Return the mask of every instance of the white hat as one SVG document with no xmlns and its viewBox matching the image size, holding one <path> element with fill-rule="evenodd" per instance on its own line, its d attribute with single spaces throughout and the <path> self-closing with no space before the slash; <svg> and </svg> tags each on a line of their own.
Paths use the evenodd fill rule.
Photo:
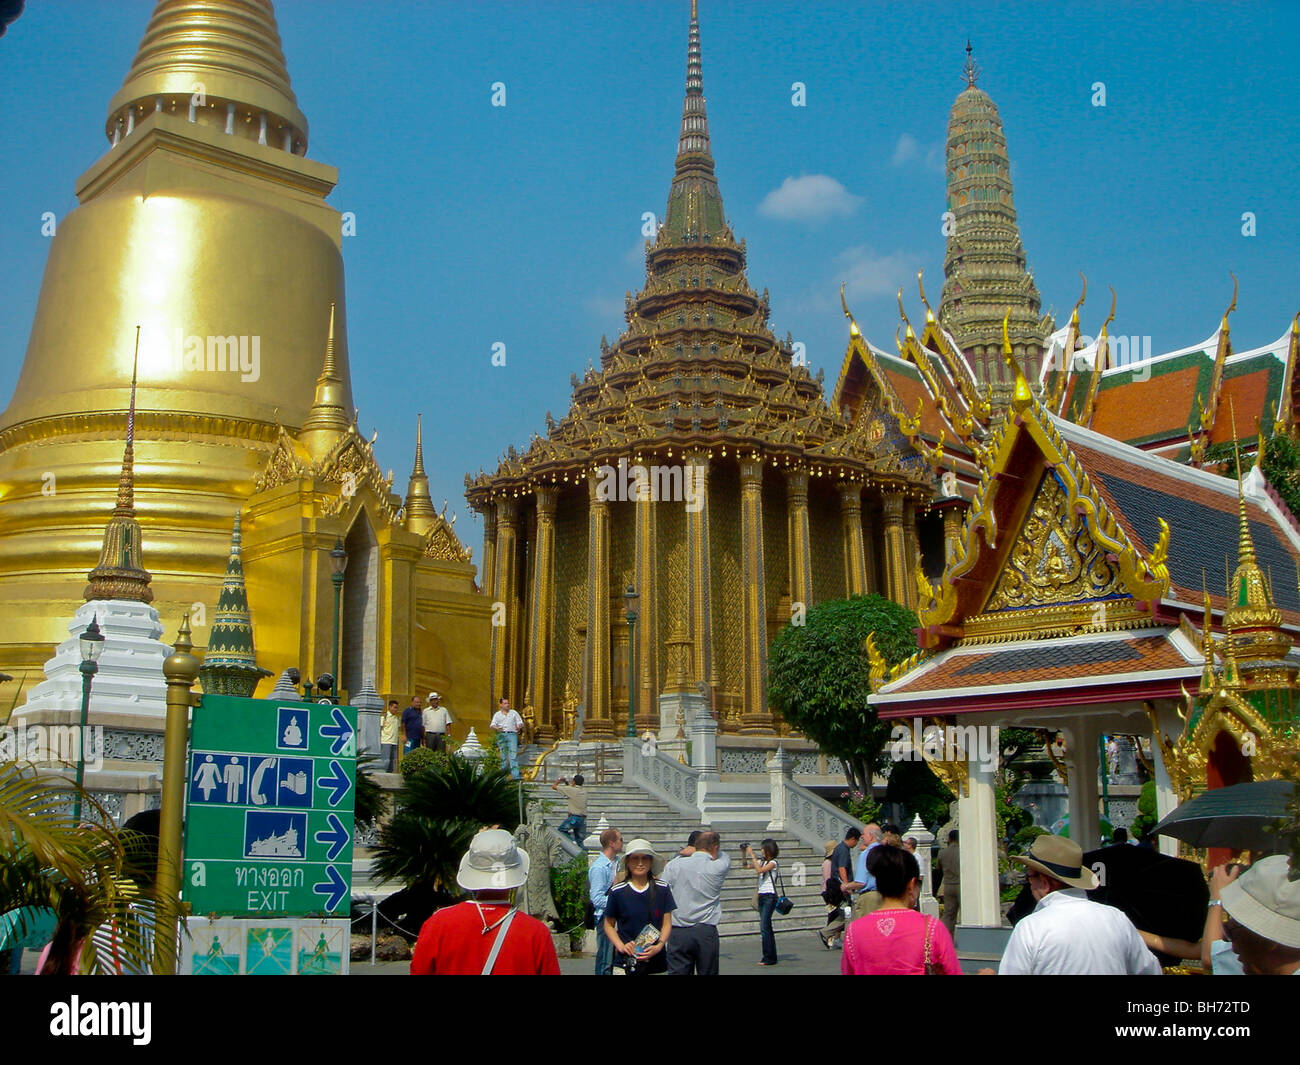
<svg viewBox="0 0 1300 1065">
<path fill-rule="evenodd" d="M 1223 909 L 1237 922 L 1264 939 L 1292 948 L 1300 948 L 1300 880 L 1289 880 L 1289 858 L 1285 855 L 1273 855 L 1255 863 L 1235 880 L 1223 887 L 1221 895 Z"/>
<path fill-rule="evenodd" d="M 527 881 L 530 863 L 528 854 L 518 849 L 513 836 L 508 832 L 498 829 L 489 829 L 477 833 L 471 841 L 469 851 L 462 857 L 456 879 L 459 885 L 469 891 L 506 890 L 518 887 Z"/>
<path fill-rule="evenodd" d="M 440 699 L 440 694 L 436 691 L 431 691 L 428 696 L 428 700 L 431 701 Z"/>
<path fill-rule="evenodd" d="M 664 867 L 664 859 L 658 855 L 651 844 L 645 839 L 638 838 L 632 840 L 628 843 L 624 852 L 620 858 L 619 871 L 625 871 L 627 859 L 636 854 L 648 855 L 651 859 L 652 865 L 652 875 L 656 877 L 660 876 Z"/>
</svg>

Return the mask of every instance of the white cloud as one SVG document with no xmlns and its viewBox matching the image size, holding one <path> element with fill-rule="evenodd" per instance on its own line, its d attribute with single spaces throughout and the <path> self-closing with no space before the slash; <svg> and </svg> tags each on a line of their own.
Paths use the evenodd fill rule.
<svg viewBox="0 0 1300 1065">
<path fill-rule="evenodd" d="M 778 188 L 767 194 L 757 209 L 762 215 L 788 221 L 820 222 L 836 216 L 848 216 L 855 212 L 862 199 L 848 192 L 840 182 L 827 175 L 817 174 L 786 178 Z"/>
<path fill-rule="evenodd" d="M 921 153 L 919 141 L 909 133 L 903 133 L 899 138 L 891 160 L 892 165 L 900 166 L 919 157 Z"/>
<path fill-rule="evenodd" d="M 847 296 L 859 298 L 893 294 L 913 280 L 921 261 L 921 256 L 901 251 L 879 256 L 867 245 L 860 245 L 848 249 L 836 257 L 838 276 L 844 282 Z"/>
<path fill-rule="evenodd" d="M 910 133 L 902 133 L 897 142 L 891 160 L 892 166 L 899 167 L 915 163 L 922 163 L 926 169 L 937 172 L 943 172 L 945 168 L 945 157 L 944 142 L 941 140 L 925 145 Z"/>
</svg>

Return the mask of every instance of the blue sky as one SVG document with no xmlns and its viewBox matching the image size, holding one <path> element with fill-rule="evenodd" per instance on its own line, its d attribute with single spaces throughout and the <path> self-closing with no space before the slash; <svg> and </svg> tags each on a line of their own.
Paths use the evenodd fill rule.
<svg viewBox="0 0 1300 1065">
<path fill-rule="evenodd" d="M 857 318 L 874 343 L 892 346 L 898 286 L 916 316 L 915 271 L 923 266 L 932 303 L 942 286 L 943 141 L 969 38 L 1006 128 L 1023 240 L 1046 307 L 1065 318 L 1088 274 L 1085 332 L 1099 329 L 1113 284 L 1120 296 L 1113 332 L 1151 337 L 1154 352 L 1197 343 L 1213 332 L 1231 294 L 1230 269 L 1242 283 L 1232 330 L 1237 351 L 1276 340 L 1299 308 L 1300 69 L 1289 50 L 1300 35 L 1300 4 L 936 4 L 701 0 L 704 84 L 717 171 L 732 227 L 748 241 L 750 283 L 771 290 L 773 331 L 793 334 L 832 387 L 847 341 L 837 290 L 844 280 Z M 684 85 L 688 0 L 595 3 L 282 0 L 275 5 L 294 90 L 311 124 L 310 156 L 340 170 L 332 205 L 357 215 L 357 235 L 344 240 L 353 385 L 363 431 L 378 428 L 377 457 L 406 486 L 417 410 L 425 413 L 426 457 L 436 504 L 446 498 L 477 561 L 482 536 L 463 500 L 463 479 L 568 409 L 570 376 L 598 358 L 600 335 L 619 335 L 624 294 L 642 281 L 641 215 L 662 213 L 672 172 Z M 106 105 L 126 74 L 153 5 L 132 0 L 36 0 L 0 41 L 0 99 L 5 101 L 0 210 L 0 396 L 6 404 L 23 359 L 49 243 L 39 232 L 42 212 L 72 210 L 74 179 L 103 153 Z M 507 107 L 491 107 L 492 83 L 506 83 Z M 507 344 L 507 366 L 490 365 L 493 343 Z M 1242 236 L 1242 213 L 1256 214 L 1256 236 Z M 806 86 L 806 107 L 792 106 L 793 83 Z M 1105 83 L 1106 107 L 1093 106 L 1094 82 Z"/>
</svg>

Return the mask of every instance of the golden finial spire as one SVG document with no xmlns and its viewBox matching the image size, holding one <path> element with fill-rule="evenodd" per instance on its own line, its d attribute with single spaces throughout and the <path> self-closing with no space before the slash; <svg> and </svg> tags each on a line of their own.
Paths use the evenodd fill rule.
<svg viewBox="0 0 1300 1065">
<path fill-rule="evenodd" d="M 434 525 L 437 514 L 431 499 L 429 481 L 424 466 L 422 444 L 422 415 L 417 414 L 417 436 L 414 466 L 408 482 L 408 488 L 404 508 L 405 521 L 407 529 L 420 535 L 425 535 Z"/>
<path fill-rule="evenodd" d="M 134 508 L 134 427 L 140 330 L 137 326 L 125 445 L 114 510 L 106 527 L 99 562 L 89 574 L 84 596 L 86 600 L 122 600 L 149 603 L 153 597 L 149 587 L 151 576 L 142 565 L 142 539 Z"/>
<path fill-rule="evenodd" d="M 298 436 L 314 460 L 319 461 L 331 451 L 339 436 L 347 432 L 350 424 L 345 403 L 345 384 L 338 371 L 335 358 L 336 305 L 331 300 L 327 341 L 322 370 L 317 379 L 313 404 Z"/>
</svg>

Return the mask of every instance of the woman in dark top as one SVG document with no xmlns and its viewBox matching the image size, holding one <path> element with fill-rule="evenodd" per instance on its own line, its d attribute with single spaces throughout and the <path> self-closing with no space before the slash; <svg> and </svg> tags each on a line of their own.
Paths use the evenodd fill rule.
<svg viewBox="0 0 1300 1065">
<path fill-rule="evenodd" d="M 646 840 L 638 839 L 630 842 L 620 864 L 620 870 L 610 890 L 604 920 L 604 930 L 614 948 L 614 965 L 625 970 L 627 974 L 647 975 L 666 971 L 665 947 L 671 930 L 671 913 L 676 907 L 671 890 L 663 880 L 657 879 L 665 864 Z"/>
</svg>

